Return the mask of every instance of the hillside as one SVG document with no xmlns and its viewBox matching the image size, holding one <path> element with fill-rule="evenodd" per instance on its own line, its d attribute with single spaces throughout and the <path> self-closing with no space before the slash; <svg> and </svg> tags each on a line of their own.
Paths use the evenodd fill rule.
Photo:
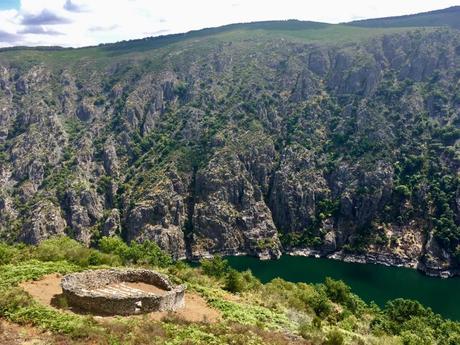
<svg viewBox="0 0 460 345">
<path fill-rule="evenodd" d="M 265 258 L 276 258 L 284 251 L 299 251 L 334 257 L 416 267 L 434 275 L 459 273 L 460 255 L 459 121 L 460 31 L 449 28 L 366 28 L 305 22 L 289 21 L 237 25 L 177 35 L 78 49 L 4 49 L 0 54 L 0 239 L 34 244 L 55 235 L 66 235 L 90 246 L 104 236 L 120 235 L 126 242 L 152 240 L 176 258 L 200 258 L 208 255 L 245 253 Z"/>
<path fill-rule="evenodd" d="M 346 24 L 354 26 L 366 27 L 370 27 L 374 28 L 379 27 L 417 27 L 448 26 L 453 28 L 460 29 L 460 6 L 455 6 L 445 9 L 410 15 L 372 19 L 354 21 Z"/>
<path fill-rule="evenodd" d="M 129 246 L 115 238 L 102 238 L 100 245 L 101 251 L 87 248 L 68 238 L 56 238 L 41 242 L 38 246 L 8 246 L 0 244 L 0 344 L 5 345 L 33 344 L 40 345 L 84 344 L 105 345 L 119 344 L 198 345 L 246 344 L 257 345 L 329 345 L 360 344 L 376 345 L 437 344 L 457 344 L 460 338 L 460 323 L 444 319 L 415 301 L 400 299 L 389 301 L 382 309 L 374 304 L 367 304 L 351 292 L 349 287 L 342 282 L 328 279 L 322 284 L 289 283 L 278 278 L 263 285 L 249 271 L 239 272 L 231 269 L 225 260 L 218 257 L 211 260 L 203 260 L 200 268 L 193 268 L 182 262 L 172 264 L 170 258 L 151 243 Z M 104 315 L 88 315 L 77 308 L 70 308 L 58 283 L 63 275 L 84 270 L 111 267 L 118 270 L 121 266 L 153 268 L 165 274 L 177 283 L 186 284 L 185 307 L 174 312 L 154 312 L 149 314 L 113 317 Z"/>
</svg>

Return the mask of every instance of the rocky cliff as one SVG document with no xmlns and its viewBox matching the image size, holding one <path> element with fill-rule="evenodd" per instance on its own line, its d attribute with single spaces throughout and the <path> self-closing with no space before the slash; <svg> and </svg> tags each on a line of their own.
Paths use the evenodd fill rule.
<svg viewBox="0 0 460 345">
<path fill-rule="evenodd" d="M 287 30 L 231 30 L 214 33 L 158 44 L 153 40 L 74 50 L 7 50 L 0 53 L 0 236 L 3 240 L 33 243 L 63 233 L 91 246 L 102 236 L 120 235 L 128 241 L 153 240 L 177 258 L 197 258 L 217 253 L 228 254 L 245 253 L 265 258 L 278 257 L 282 251 L 297 251 L 416 267 L 435 275 L 460 269 L 460 188 L 459 181 L 460 97 L 460 31 L 446 28 L 406 29 L 353 29 L 346 39 L 336 40 L 336 28 L 292 29 L 286 21 Z"/>
</svg>

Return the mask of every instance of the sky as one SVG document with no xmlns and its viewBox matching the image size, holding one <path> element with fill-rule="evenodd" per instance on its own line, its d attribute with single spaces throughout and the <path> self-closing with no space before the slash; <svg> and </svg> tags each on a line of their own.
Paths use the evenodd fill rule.
<svg viewBox="0 0 460 345">
<path fill-rule="evenodd" d="M 235 23 L 269 20 L 298 19 L 334 23 L 345 22 L 360 19 L 391 16 L 416 13 L 460 5 L 460 0 L 302 0 L 119 0 L 0 0 L 0 48 L 21 45 L 33 46 L 46 45 L 56 45 L 68 47 L 78 47 L 167 34 L 184 32 L 197 29 Z"/>
</svg>

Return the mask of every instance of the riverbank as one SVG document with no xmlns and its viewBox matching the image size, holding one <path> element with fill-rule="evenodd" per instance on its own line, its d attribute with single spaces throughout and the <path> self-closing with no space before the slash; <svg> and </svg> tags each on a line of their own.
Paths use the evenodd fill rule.
<svg viewBox="0 0 460 345">
<path fill-rule="evenodd" d="M 283 255 L 308 257 L 319 258 L 323 258 L 350 263 L 383 265 L 389 267 L 402 267 L 416 270 L 430 277 L 445 278 L 460 276 L 460 269 L 447 269 L 441 265 L 428 267 L 419 259 L 394 255 L 394 253 L 383 253 L 373 252 L 361 254 L 349 253 L 342 250 L 332 252 L 329 250 L 320 250 L 309 248 L 293 248 L 289 249 L 285 249 L 280 252 L 272 253 L 274 252 L 265 251 L 254 253 L 249 253 L 241 251 L 227 251 L 215 253 L 204 252 L 200 255 L 182 259 L 190 262 L 194 262 L 198 263 L 201 259 L 209 259 L 216 255 L 227 257 L 234 256 L 249 256 L 263 261 L 272 260 L 277 260 Z"/>
<path fill-rule="evenodd" d="M 284 253 L 291 256 L 299 256 L 332 259 L 350 263 L 369 264 L 377 264 L 392 267 L 401 267 L 415 269 L 431 277 L 448 278 L 456 276 L 460 276 L 460 269 L 441 269 L 443 268 L 435 269 L 426 267 L 424 263 L 419 260 L 412 259 L 408 259 L 393 255 L 384 253 L 373 253 L 359 254 L 347 253 L 343 251 L 332 252 L 326 252 L 319 250 L 305 248 L 301 249 L 296 249 L 286 250 Z"/>
<path fill-rule="evenodd" d="M 324 282 L 327 277 L 343 281 L 352 288 L 352 291 L 369 304 L 372 300 L 381 307 L 385 306 L 388 301 L 400 298 L 416 300 L 427 306 L 431 307 L 435 312 L 454 320 L 460 320 L 460 294 L 460 277 L 452 277 L 448 279 L 441 279 L 429 276 L 411 267 L 399 266 L 360 262 L 352 262 L 350 257 L 348 262 L 338 258 L 332 259 L 325 257 L 315 257 L 314 252 L 303 252 L 298 255 L 284 255 L 278 260 L 262 260 L 249 256 L 238 256 L 226 257 L 232 267 L 240 271 L 249 270 L 265 284 L 278 277 L 288 281 L 298 283 L 316 284 Z"/>
</svg>

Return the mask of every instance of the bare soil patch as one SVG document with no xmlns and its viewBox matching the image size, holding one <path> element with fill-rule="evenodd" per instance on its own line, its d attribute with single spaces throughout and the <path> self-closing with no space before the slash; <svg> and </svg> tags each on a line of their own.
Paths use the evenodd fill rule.
<svg viewBox="0 0 460 345">
<path fill-rule="evenodd" d="M 23 282 L 20 286 L 27 292 L 36 300 L 41 303 L 49 306 L 53 306 L 53 302 L 56 298 L 62 294 L 62 290 L 60 284 L 62 276 L 58 274 L 51 274 L 44 277 L 40 280 Z"/>
<path fill-rule="evenodd" d="M 186 321 L 193 322 L 216 322 L 220 319 L 221 315 L 219 311 L 215 309 L 209 307 L 206 302 L 202 297 L 195 293 L 191 293 L 185 292 L 185 308 L 181 308 L 174 312 L 156 312 L 148 314 L 148 318 L 149 317 L 154 320 L 160 320 L 168 316 L 173 316 Z"/>
<path fill-rule="evenodd" d="M 160 320 L 165 317 L 172 316 L 191 322 L 200 322 L 204 321 L 211 322 L 215 322 L 219 320 L 221 316 L 219 311 L 208 306 L 205 300 L 197 294 L 192 292 L 185 292 L 185 307 L 173 312 L 153 312 L 146 315 L 153 320 Z M 25 282 L 21 284 L 22 288 L 31 295 L 34 299 L 43 304 L 60 310 L 62 306 L 60 302 L 62 295 L 62 290 L 60 285 L 62 276 L 58 274 L 51 274 L 43 277 L 41 280 Z M 143 283 L 123 283 L 130 286 L 129 287 L 159 294 L 166 292 L 155 286 Z M 77 310 L 70 310 L 66 309 L 66 311 L 79 314 L 85 313 Z M 99 316 L 97 318 L 108 319 L 111 317 L 104 317 Z M 139 316 L 128 316 L 131 317 L 141 317 Z"/>
<path fill-rule="evenodd" d="M 25 326 L 20 326 L 0 319 L 0 344 L 5 345 L 46 345 L 51 343 L 51 338 L 49 334 L 44 334 L 37 330 L 31 327 Z"/>
</svg>

